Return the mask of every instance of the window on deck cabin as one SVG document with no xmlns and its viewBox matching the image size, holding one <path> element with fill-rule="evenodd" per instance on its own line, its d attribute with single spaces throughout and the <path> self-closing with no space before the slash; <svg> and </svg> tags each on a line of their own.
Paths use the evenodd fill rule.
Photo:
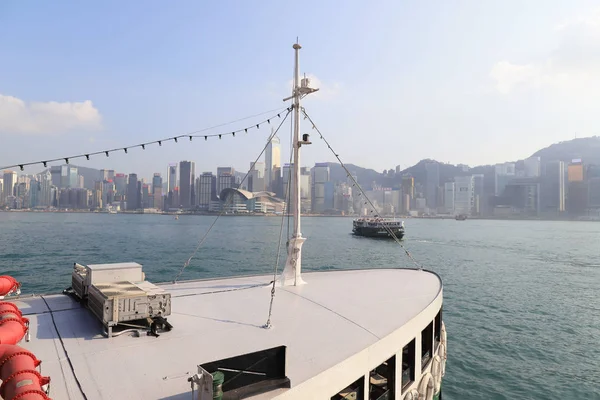
<svg viewBox="0 0 600 400">
<path fill-rule="evenodd" d="M 402 388 L 404 388 L 408 385 L 415 380 L 415 339 L 414 339 L 403 348 L 402 357 Z"/>
<path fill-rule="evenodd" d="M 421 338 L 421 365 L 423 371 L 427 366 L 428 362 L 432 359 L 433 355 L 433 321 L 422 331 Z"/>
<path fill-rule="evenodd" d="M 436 316 L 435 319 L 434 336 L 435 348 L 436 350 L 441 340 L 441 333 L 442 313 L 442 309 L 440 309 L 440 310 Z"/>
<path fill-rule="evenodd" d="M 388 400 L 395 399 L 395 355 L 370 372 L 369 393 L 369 400 Z"/>
<path fill-rule="evenodd" d="M 351 384 L 337 394 L 331 397 L 331 400 L 364 400 L 364 376 Z"/>
</svg>

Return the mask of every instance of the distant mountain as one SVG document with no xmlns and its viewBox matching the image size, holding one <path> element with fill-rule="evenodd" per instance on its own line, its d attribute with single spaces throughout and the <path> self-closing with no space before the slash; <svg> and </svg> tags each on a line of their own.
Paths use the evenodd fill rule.
<svg viewBox="0 0 600 400">
<path fill-rule="evenodd" d="M 442 163 L 429 159 L 423 159 L 416 164 L 403 170 L 398 174 L 386 174 L 351 164 L 346 165 L 349 171 L 357 176 L 359 184 L 366 188 L 370 188 L 375 180 L 381 186 L 396 188 L 400 186 L 402 174 L 414 177 L 416 183 L 424 184 L 426 180 L 426 170 L 425 165 L 429 162 L 435 162 L 439 163 L 440 183 L 451 181 L 454 177 L 469 174 L 484 174 L 484 191 L 493 193 L 494 187 L 494 165 L 483 165 L 469 168 L 467 172 L 461 167 L 455 165 Z M 600 165 L 600 136 L 581 138 L 560 142 L 549 146 L 536 152 L 531 156 L 540 156 L 542 163 L 559 160 L 567 163 L 574 159 L 582 158 L 585 164 L 595 164 Z M 343 168 L 338 163 L 329 163 L 331 180 L 335 182 L 346 181 L 347 175 Z M 510 161 L 515 162 L 518 168 L 522 167 L 524 160 Z"/>
<path fill-rule="evenodd" d="M 580 138 L 556 143 L 549 146 L 534 153 L 532 156 L 540 156 L 543 162 L 554 161 L 559 160 L 565 162 L 569 162 L 573 159 L 582 159 L 585 164 L 600 164 L 600 136 L 592 136 L 594 137 Z"/>
</svg>

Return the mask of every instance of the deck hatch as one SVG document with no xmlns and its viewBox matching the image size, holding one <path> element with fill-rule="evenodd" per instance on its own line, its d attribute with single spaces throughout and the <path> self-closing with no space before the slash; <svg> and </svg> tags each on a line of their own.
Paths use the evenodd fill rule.
<svg viewBox="0 0 600 400">
<path fill-rule="evenodd" d="M 223 396 L 223 400 L 243 399 L 252 396 L 278 389 L 291 387 L 291 383 L 289 379 L 286 375 L 286 346 L 279 346 L 277 347 L 245 354 L 203 364 L 199 367 L 213 374 L 219 371 L 224 374 L 224 380 L 222 386 Z"/>
</svg>

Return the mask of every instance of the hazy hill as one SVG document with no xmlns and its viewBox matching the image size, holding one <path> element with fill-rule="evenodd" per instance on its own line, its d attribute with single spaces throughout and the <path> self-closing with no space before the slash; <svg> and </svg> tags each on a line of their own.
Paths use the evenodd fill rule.
<svg viewBox="0 0 600 400">
<path fill-rule="evenodd" d="M 592 136 L 594 137 L 580 138 L 553 144 L 543 149 L 539 150 L 531 156 L 540 156 L 543 162 L 559 160 L 561 161 L 569 162 L 573 159 L 581 158 L 585 164 L 600 164 L 600 136 Z"/>
<path fill-rule="evenodd" d="M 543 162 L 559 160 L 569 162 L 573 159 L 582 158 L 585 164 L 600 164 L 600 136 L 581 138 L 556 143 L 535 152 L 532 156 L 539 156 Z M 385 187 L 399 187 L 402 175 L 410 175 L 415 178 L 415 183 L 424 183 L 426 179 L 426 162 L 438 162 L 430 159 L 425 159 L 412 166 L 401 171 L 401 174 L 395 174 L 388 176 L 374 170 L 347 163 L 347 168 L 358 177 L 359 183 L 366 188 L 370 188 L 373 181 Z M 485 174 L 484 185 L 487 191 L 493 191 L 494 181 L 494 165 L 485 165 L 473 167 L 466 172 L 460 167 L 449 164 L 440 163 L 440 182 L 450 181 L 456 176 L 471 174 Z M 346 181 L 346 173 L 338 163 L 329 163 L 332 181 Z M 523 160 L 517 160 L 517 167 L 522 166 Z"/>
</svg>

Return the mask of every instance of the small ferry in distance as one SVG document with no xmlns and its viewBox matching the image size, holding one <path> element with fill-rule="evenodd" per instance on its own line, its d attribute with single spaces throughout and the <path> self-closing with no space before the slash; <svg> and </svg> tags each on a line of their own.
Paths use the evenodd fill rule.
<svg viewBox="0 0 600 400">
<path fill-rule="evenodd" d="M 455 216 L 455 219 L 458 221 L 463 221 L 467 219 L 467 215 L 465 214 L 459 214 Z"/>
<path fill-rule="evenodd" d="M 403 238 L 405 232 L 404 225 L 404 221 L 395 218 L 369 217 L 355 219 L 353 222 L 353 233 L 358 236 L 386 238 L 390 238 L 394 236 L 399 239 Z"/>
</svg>

